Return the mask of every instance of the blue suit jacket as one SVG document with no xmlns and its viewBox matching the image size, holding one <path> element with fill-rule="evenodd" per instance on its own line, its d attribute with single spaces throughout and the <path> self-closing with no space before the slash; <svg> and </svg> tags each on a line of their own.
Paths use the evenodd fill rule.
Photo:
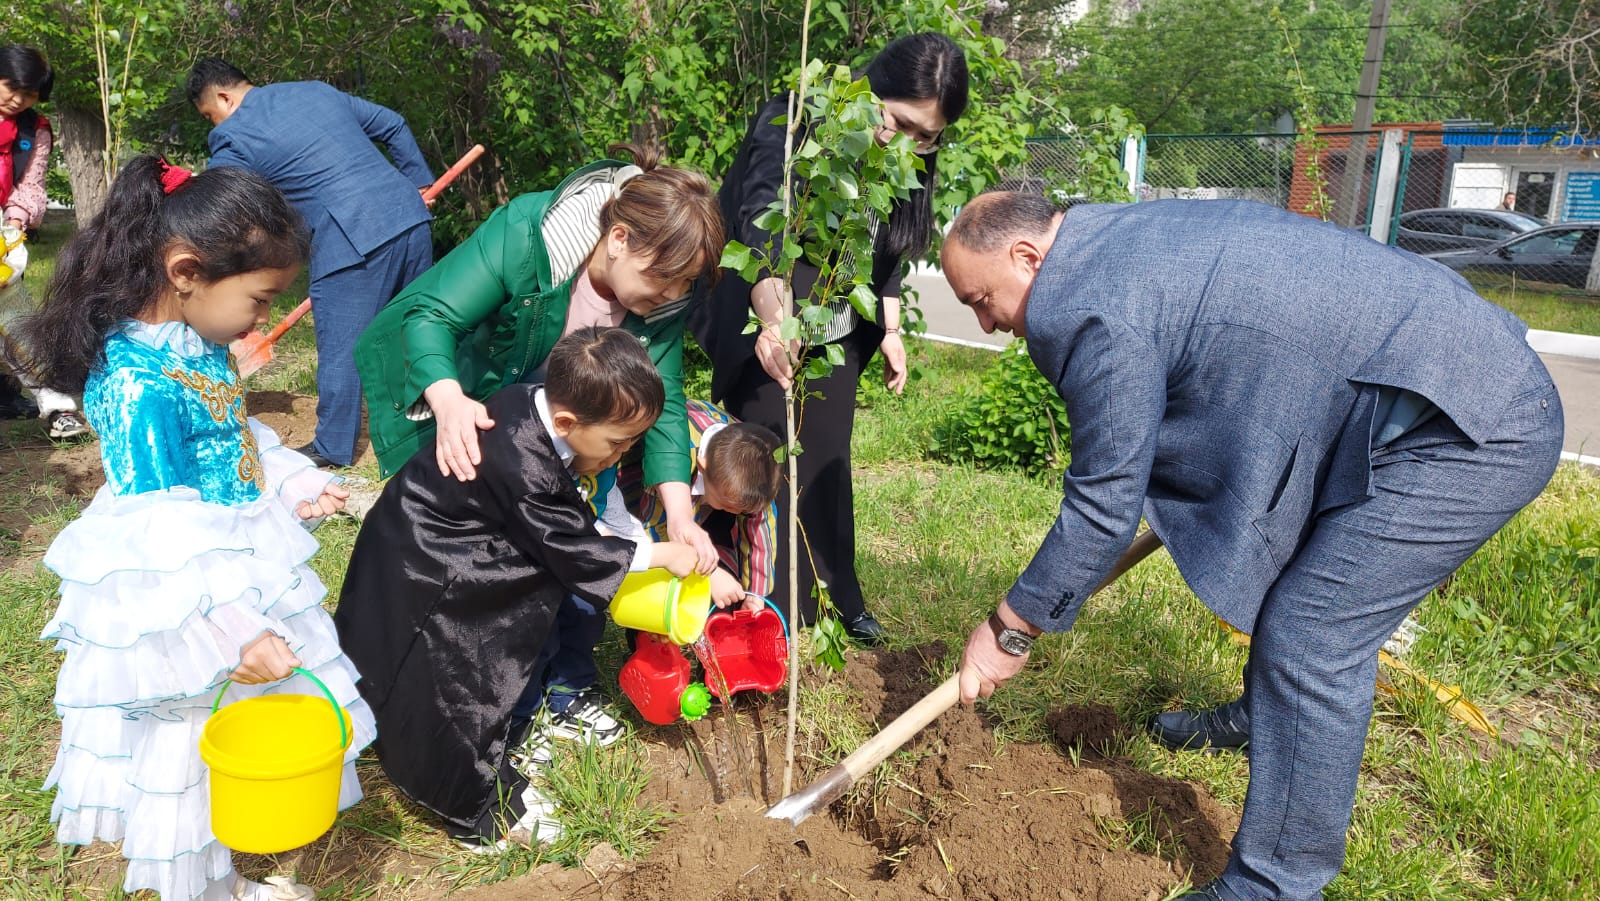
<svg viewBox="0 0 1600 901">
<path fill-rule="evenodd" d="M 431 217 L 418 192 L 434 179 L 403 117 L 394 111 L 340 91 L 324 83 L 312 81 L 261 85 L 248 90 L 236 111 L 209 133 L 210 166 L 234 165 L 250 169 L 267 178 L 283 192 L 303 217 L 312 234 L 310 276 L 314 279 L 361 262 L 374 249 Z M 384 143 L 394 161 L 392 165 L 372 142 Z"/>
<path fill-rule="evenodd" d="M 1060 516 L 1007 599 L 1019 614 L 1047 631 L 1069 629 L 1085 597 L 1130 543 L 1142 512 L 1169 549 L 1188 584 L 1209 607 L 1238 628 L 1250 631 L 1268 588 L 1298 550 L 1316 513 L 1369 495 L 1373 385 L 1395 386 L 1426 396 L 1475 443 L 1485 442 L 1537 358 L 1525 342 L 1525 324 L 1477 296 L 1460 277 L 1438 265 L 1343 229 L 1253 202 L 1166 202 L 1075 207 L 1067 213 L 1031 291 L 1025 319 L 1029 353 L 1041 372 L 1060 391 L 1069 411 L 1072 456 Z"/>
</svg>

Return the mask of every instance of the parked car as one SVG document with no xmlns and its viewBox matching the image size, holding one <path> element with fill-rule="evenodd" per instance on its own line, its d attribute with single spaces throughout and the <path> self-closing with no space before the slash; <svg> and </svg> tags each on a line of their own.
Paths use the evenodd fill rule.
<svg viewBox="0 0 1600 901">
<path fill-rule="evenodd" d="M 1396 246 L 1420 254 L 1449 250 L 1468 249 L 1488 246 L 1544 226 L 1546 222 L 1542 219 L 1513 211 L 1481 209 L 1417 209 L 1400 215 Z"/>
<path fill-rule="evenodd" d="M 1600 222 L 1575 222 L 1548 226 L 1484 248 L 1426 254 L 1429 258 L 1459 272 L 1504 276 L 1556 284 L 1583 289 L 1600 239 Z"/>
</svg>

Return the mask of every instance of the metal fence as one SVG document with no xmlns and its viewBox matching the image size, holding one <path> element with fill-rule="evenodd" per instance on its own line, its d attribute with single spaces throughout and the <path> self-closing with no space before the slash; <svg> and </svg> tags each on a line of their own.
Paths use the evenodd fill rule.
<svg viewBox="0 0 1600 901">
<path fill-rule="evenodd" d="M 1202 135 L 1151 135 L 1137 145 L 1137 158 L 1123 160 L 1133 178 L 1137 200 L 1245 199 L 1265 203 L 1367 232 L 1374 238 L 1435 259 L 1484 287 L 1521 286 L 1567 294 L 1600 295 L 1600 262 L 1595 251 L 1600 235 L 1600 143 L 1554 132 L 1507 132 L 1449 128 L 1423 130 L 1411 128 L 1380 131 L 1319 131 L 1313 143 L 1292 134 Z M 1069 196 L 1082 168 L 1077 163 L 1084 141 L 1070 137 L 1029 141 L 1029 160 L 1005 174 L 1001 186 Z M 1514 194 L 1510 209 L 1500 209 L 1507 194 Z"/>
<path fill-rule="evenodd" d="M 1071 196 L 1083 174 L 1080 158 L 1087 141 L 1081 137 L 1069 136 L 1033 138 L 1026 142 L 1027 160 L 1003 173 L 998 189 L 1004 190 L 1035 191 L 1047 194 L 1059 193 Z"/>
<path fill-rule="evenodd" d="M 1460 272 L 1479 287 L 1543 290 L 1561 294 L 1600 294 L 1600 264 L 1595 253 L 1600 234 L 1600 147 L 1577 137 L 1549 131 L 1440 130 L 1408 130 L 1403 141 L 1395 195 L 1395 215 L 1386 237 L 1390 244 L 1428 256 Z"/>
<path fill-rule="evenodd" d="M 1365 227 L 1372 215 L 1376 167 L 1381 136 L 1379 132 L 1320 131 L 1314 144 L 1299 141 L 1297 134 L 1193 135 L 1151 135 L 1146 138 L 1138 189 L 1139 199 L 1243 199 L 1329 219 L 1354 228 Z"/>
<path fill-rule="evenodd" d="M 1177 199 L 1247 199 L 1285 208 L 1289 206 L 1295 159 L 1295 134 L 1209 135 L 1179 135 L 1160 134 L 1147 136 L 1142 177 L 1137 185 L 1140 200 Z"/>
</svg>

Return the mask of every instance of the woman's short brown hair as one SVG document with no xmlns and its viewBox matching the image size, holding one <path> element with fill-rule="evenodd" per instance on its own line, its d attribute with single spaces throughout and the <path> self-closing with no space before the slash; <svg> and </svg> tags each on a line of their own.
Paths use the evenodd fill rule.
<svg viewBox="0 0 1600 901">
<path fill-rule="evenodd" d="M 614 154 L 631 156 L 643 172 L 626 182 L 601 209 L 598 217 L 603 236 L 616 224 L 627 229 L 629 250 L 652 258 L 647 271 L 656 277 L 672 280 L 710 276 L 714 281 L 721 271 L 718 266 L 726 239 L 723 218 L 714 192 L 706 176 L 690 170 L 660 165 L 660 155 L 655 149 L 626 144 L 616 144 L 607 149 Z"/>
</svg>

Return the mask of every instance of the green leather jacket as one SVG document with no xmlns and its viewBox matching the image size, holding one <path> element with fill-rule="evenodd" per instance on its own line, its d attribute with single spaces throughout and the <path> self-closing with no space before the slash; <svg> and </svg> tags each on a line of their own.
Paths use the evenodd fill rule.
<svg viewBox="0 0 1600 901">
<path fill-rule="evenodd" d="M 521 195 L 495 211 L 482 226 L 386 305 L 358 340 L 355 360 L 368 404 L 368 431 L 385 478 L 433 440 L 436 422 L 421 400 L 424 389 L 440 379 L 457 379 L 466 394 L 480 401 L 543 363 L 564 329 L 575 272 L 553 274 L 544 236 L 550 212 L 580 189 L 602 181 L 624 181 L 631 166 L 604 159 L 574 171 L 555 190 Z M 641 340 L 662 376 L 666 395 L 665 411 L 644 438 L 643 465 L 647 484 L 689 481 L 691 464 L 682 378 L 682 342 L 688 299 L 666 305 L 645 319 L 628 312 L 622 326 Z M 566 240 L 585 239 L 590 247 L 600 239 L 598 221 L 584 225 L 589 233 L 565 235 Z"/>
</svg>

